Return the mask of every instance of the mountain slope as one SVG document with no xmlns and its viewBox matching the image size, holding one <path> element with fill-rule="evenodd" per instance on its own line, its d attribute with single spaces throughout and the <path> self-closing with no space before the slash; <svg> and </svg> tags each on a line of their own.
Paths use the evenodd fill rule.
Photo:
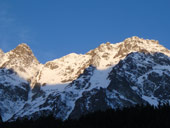
<svg viewBox="0 0 170 128">
<path fill-rule="evenodd" d="M 25 118 L 34 119 L 51 114 L 55 117 L 63 119 L 72 118 L 77 118 L 84 114 L 98 110 L 105 110 L 112 107 L 114 109 L 127 106 L 131 106 L 137 104 L 144 104 L 149 103 L 156 106 L 159 102 L 164 103 L 169 101 L 170 93 L 169 95 L 170 83 L 169 79 L 170 67 L 170 51 L 158 43 L 158 41 L 150 40 L 145 40 L 137 37 L 133 37 L 125 40 L 125 41 L 115 44 L 106 43 L 101 45 L 95 49 L 90 51 L 84 55 L 73 53 L 56 60 L 50 61 L 43 65 L 39 63 L 37 59 L 34 56 L 30 48 L 25 44 L 21 44 L 15 49 L 7 53 L 0 52 L 1 71 L 0 76 L 0 95 L 1 101 L 0 114 L 2 117 L 3 121 L 21 119 Z M 15 100 L 12 99 L 13 95 L 16 96 Z M 11 107 L 8 106 L 10 102 Z M 14 109 L 15 104 L 17 107 Z M 5 115 L 6 112 L 9 115 Z"/>
</svg>

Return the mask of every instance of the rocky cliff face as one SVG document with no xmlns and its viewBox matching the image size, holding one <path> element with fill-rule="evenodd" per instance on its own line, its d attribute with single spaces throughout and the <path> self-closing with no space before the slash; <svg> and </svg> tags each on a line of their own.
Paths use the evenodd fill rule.
<svg viewBox="0 0 170 128">
<path fill-rule="evenodd" d="M 97 48 L 88 52 L 84 55 L 81 55 L 73 53 L 56 60 L 50 61 L 43 65 L 39 63 L 37 59 L 34 56 L 31 50 L 26 44 L 22 44 L 13 50 L 7 53 L 0 52 L 1 59 L 0 80 L 0 114 L 3 120 L 4 121 L 11 120 L 15 120 L 19 118 L 33 118 L 35 119 L 41 116 L 45 116 L 51 114 L 57 118 L 65 119 L 70 118 L 77 118 L 84 114 L 98 110 L 105 110 L 109 108 L 116 108 L 148 103 L 153 105 L 157 105 L 159 101 L 161 103 L 169 102 L 170 91 L 170 51 L 158 43 L 158 41 L 150 40 L 145 40 L 137 37 L 133 37 L 125 40 L 125 41 L 115 44 L 108 43 L 102 44 Z"/>
</svg>

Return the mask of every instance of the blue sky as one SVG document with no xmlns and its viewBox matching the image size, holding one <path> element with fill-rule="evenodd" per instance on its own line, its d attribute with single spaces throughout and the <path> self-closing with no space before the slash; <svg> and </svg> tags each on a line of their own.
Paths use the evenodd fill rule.
<svg viewBox="0 0 170 128">
<path fill-rule="evenodd" d="M 23 42 L 27 43 L 29 45 L 40 62 L 44 63 L 47 61 L 55 59 L 63 56 L 72 52 L 79 53 L 85 53 L 91 49 L 95 48 L 102 43 L 107 41 L 114 43 L 122 41 L 126 38 L 133 36 L 138 36 L 143 38 L 159 40 L 160 43 L 169 49 L 170 49 L 170 0 L 0 0 L 0 48 L 6 52 L 14 48 L 19 44 Z"/>
</svg>

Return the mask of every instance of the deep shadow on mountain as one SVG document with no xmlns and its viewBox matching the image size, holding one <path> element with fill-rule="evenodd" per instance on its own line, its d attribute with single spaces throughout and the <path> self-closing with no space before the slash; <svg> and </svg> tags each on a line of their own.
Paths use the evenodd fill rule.
<svg viewBox="0 0 170 128">
<path fill-rule="evenodd" d="M 13 69 L 1 68 L 0 69 L 0 115 L 2 118 L 3 120 L 7 120 L 16 112 L 21 109 L 23 104 L 28 100 L 28 94 L 30 90 L 30 86 L 28 82 L 18 75 Z M 4 117 L 6 118 L 3 119 L 3 117 Z"/>
<path fill-rule="evenodd" d="M 83 116 L 77 120 L 67 120 L 63 122 L 63 121 L 56 119 L 52 116 L 44 117 L 42 117 L 36 120 L 31 120 L 23 119 L 22 121 L 20 120 L 13 122 L 0 123 L 1 128 L 108 128 L 112 127 L 129 128 L 168 128 L 170 125 L 170 105 L 168 104 L 163 104 L 165 105 L 160 105 L 157 107 L 152 106 L 148 105 L 138 105 L 134 107 L 129 107 L 121 109 L 113 110 L 114 109 L 109 109 L 105 111 L 99 111 L 92 113 Z"/>
</svg>

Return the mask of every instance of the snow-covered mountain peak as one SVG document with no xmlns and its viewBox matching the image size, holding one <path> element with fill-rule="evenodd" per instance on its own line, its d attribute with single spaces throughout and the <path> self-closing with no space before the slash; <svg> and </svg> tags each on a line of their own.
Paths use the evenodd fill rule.
<svg viewBox="0 0 170 128">
<path fill-rule="evenodd" d="M 157 52 L 164 53 L 166 55 L 170 56 L 170 51 L 163 46 L 159 44 L 160 43 L 156 40 L 150 40 L 141 38 L 134 36 L 133 37 L 125 39 L 123 43 L 120 46 L 119 54 L 122 56 L 124 56 L 126 52 L 127 53 L 129 54 L 131 52 L 144 52 L 153 53 Z"/>
<path fill-rule="evenodd" d="M 16 48 L 24 48 L 30 50 L 31 50 L 29 46 L 25 43 L 23 43 L 19 44 Z"/>
<path fill-rule="evenodd" d="M 132 37 L 125 39 L 124 41 L 125 45 L 127 43 L 131 43 L 132 44 L 133 43 L 135 44 L 140 43 L 144 43 L 142 44 L 147 43 L 153 44 L 151 43 L 158 44 L 159 44 L 159 41 L 155 40 L 151 40 L 140 38 L 136 36 L 132 36 Z"/>
<path fill-rule="evenodd" d="M 125 39 L 124 41 L 119 43 L 113 44 L 109 43 L 111 42 L 103 43 L 98 47 L 93 50 L 92 50 L 85 54 L 93 56 L 91 61 L 92 65 L 93 65 L 99 69 L 105 69 L 110 66 L 112 66 L 116 64 L 121 60 L 125 58 L 129 53 L 134 52 L 138 52 L 153 53 L 158 52 L 163 53 L 168 56 L 170 56 L 170 51 L 161 45 L 160 45 L 158 41 L 154 40 L 150 40 L 137 37 L 138 36 L 133 36 L 133 37 Z"/>
<path fill-rule="evenodd" d="M 160 44 L 159 43 L 157 40 L 150 40 L 146 39 L 146 40 L 142 38 L 136 37 L 138 36 L 133 36 L 133 37 L 125 39 L 124 41 L 124 45 L 125 47 L 133 49 L 134 48 L 135 49 L 137 47 L 142 47 L 142 49 L 145 45 L 153 47 Z"/>
<path fill-rule="evenodd" d="M 30 80 L 34 77 L 35 77 L 36 74 L 41 66 L 41 65 L 32 52 L 32 51 L 29 47 L 29 46 L 24 43 L 23 43 L 19 45 L 14 49 L 4 54 L 4 56 L 0 66 L 2 69 L 2 67 L 8 69 L 13 69 L 18 75 L 26 80 L 32 81 Z"/>
<path fill-rule="evenodd" d="M 15 65 L 15 64 L 19 66 L 29 67 L 33 64 L 39 64 L 39 62 L 34 55 L 32 51 L 28 45 L 24 43 L 23 43 L 19 45 L 14 49 L 7 53 L 6 52 L 6 56 L 9 60 L 8 63 L 9 61 L 8 66 L 10 62 L 11 63 L 13 64 L 11 65 Z"/>
<path fill-rule="evenodd" d="M 21 44 L 20 44 L 14 49 L 9 52 L 9 54 L 14 54 L 18 56 L 16 57 L 28 57 L 31 58 L 29 57 L 36 59 L 33 53 L 32 52 L 32 51 L 28 45 L 24 43 L 23 43 Z"/>
<path fill-rule="evenodd" d="M 39 77 L 37 81 L 42 85 L 43 84 L 53 85 L 58 84 L 70 82 L 76 79 L 84 70 L 86 68 L 90 65 L 90 60 L 91 56 L 89 55 L 85 55 L 73 53 L 71 53 L 61 58 L 51 61 L 47 62 L 44 66 L 40 72 Z"/>
</svg>

